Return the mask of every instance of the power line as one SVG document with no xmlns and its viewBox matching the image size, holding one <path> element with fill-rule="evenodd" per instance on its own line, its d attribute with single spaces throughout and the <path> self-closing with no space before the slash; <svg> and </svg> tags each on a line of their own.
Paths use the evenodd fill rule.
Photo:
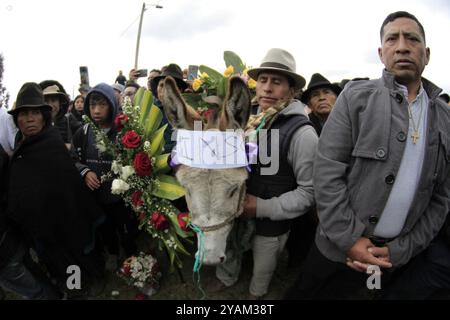
<svg viewBox="0 0 450 320">
<path fill-rule="evenodd" d="M 121 33 L 120 37 L 123 37 L 128 30 L 133 26 L 140 17 L 140 15 L 138 15 L 130 25 Z M 157 8 L 158 9 L 162 9 L 163 7 L 163 6 L 159 4 L 155 4 L 151 3 L 146 5 L 151 6 L 153 6 Z M 147 8 L 146 7 L 144 11 L 146 11 L 149 9 Z"/>
<path fill-rule="evenodd" d="M 123 37 L 125 33 L 129 30 L 134 23 L 136 23 L 136 22 L 140 17 L 140 13 L 131 24 L 124 30 L 120 36 L 121 37 Z"/>
</svg>

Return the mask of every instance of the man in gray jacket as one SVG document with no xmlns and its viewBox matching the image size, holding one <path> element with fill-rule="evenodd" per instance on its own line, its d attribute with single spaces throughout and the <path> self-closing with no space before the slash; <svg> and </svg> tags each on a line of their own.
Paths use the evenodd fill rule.
<svg viewBox="0 0 450 320">
<path fill-rule="evenodd" d="M 349 83 L 338 99 L 321 135 L 314 170 L 314 184 L 319 220 L 315 244 L 297 282 L 288 294 L 288 298 L 312 299 L 325 297 L 326 293 L 333 293 L 333 298 L 345 298 L 356 290 L 366 288 L 368 267 L 382 270 L 381 283 L 388 280 L 392 270 L 404 265 L 414 256 L 426 248 L 443 225 L 450 205 L 450 127 L 450 109 L 438 97 L 441 90 L 421 76 L 430 56 L 430 50 L 426 46 L 424 29 L 416 17 L 406 12 L 396 12 L 389 15 L 383 23 L 380 32 L 382 46 L 377 50 L 385 68 L 381 79 Z"/>
</svg>

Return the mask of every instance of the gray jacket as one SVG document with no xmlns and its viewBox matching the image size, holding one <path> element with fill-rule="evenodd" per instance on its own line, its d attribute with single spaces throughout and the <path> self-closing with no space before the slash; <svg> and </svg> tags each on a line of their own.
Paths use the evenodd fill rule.
<svg viewBox="0 0 450 320">
<path fill-rule="evenodd" d="M 320 224 L 316 234 L 316 243 L 321 253 L 331 260 L 344 263 L 349 250 L 359 238 L 371 236 L 384 208 L 392 187 L 392 179 L 396 177 L 405 147 L 409 122 L 407 102 L 394 86 L 394 75 L 384 70 L 382 79 L 349 83 L 338 99 L 324 127 L 319 143 L 317 156 L 314 167 L 314 187 Z M 423 86 L 429 98 L 429 107 L 424 164 L 418 187 L 404 226 L 399 236 L 388 243 L 391 261 L 395 267 L 403 265 L 414 256 L 427 247 L 444 223 L 450 204 L 450 108 L 438 98 L 441 89 L 422 77 Z"/>
</svg>

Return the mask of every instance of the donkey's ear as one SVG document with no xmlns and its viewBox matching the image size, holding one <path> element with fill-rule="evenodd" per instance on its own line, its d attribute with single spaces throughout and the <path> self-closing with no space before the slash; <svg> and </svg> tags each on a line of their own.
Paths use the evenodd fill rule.
<svg viewBox="0 0 450 320">
<path fill-rule="evenodd" d="M 163 88 L 163 95 L 161 99 L 166 116 L 171 125 L 175 128 L 186 129 L 193 129 L 195 120 L 199 120 L 200 118 L 196 112 L 189 106 L 185 103 L 183 99 L 175 81 L 172 77 L 168 76 L 164 79 L 162 79 L 164 87 Z"/>
<path fill-rule="evenodd" d="M 249 118 L 251 105 L 251 99 L 249 90 L 247 86 L 243 80 L 239 76 L 234 76 L 229 79 L 229 88 L 226 100 L 224 104 L 224 113 L 226 117 L 227 123 L 227 128 L 245 128 Z"/>
</svg>

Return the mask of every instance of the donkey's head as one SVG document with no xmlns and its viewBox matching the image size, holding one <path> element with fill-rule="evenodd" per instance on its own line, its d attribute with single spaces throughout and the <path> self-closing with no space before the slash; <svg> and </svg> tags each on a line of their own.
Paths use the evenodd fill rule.
<svg viewBox="0 0 450 320">
<path fill-rule="evenodd" d="M 186 199 L 191 215 L 192 223 L 200 227 L 204 233 L 204 248 L 203 263 L 211 265 L 218 264 L 226 260 L 225 252 L 228 235 L 233 225 L 233 220 L 241 213 L 245 196 L 245 181 L 248 175 L 245 167 L 220 169 L 203 169 L 180 165 L 176 172 L 176 176 L 180 183 L 186 190 Z M 204 130 L 224 131 L 228 129 L 243 129 L 248 121 L 250 110 L 250 94 L 244 82 L 239 77 L 232 77 L 229 81 L 228 92 L 225 102 L 217 113 L 210 116 L 204 124 Z M 194 121 L 201 120 L 194 110 L 185 103 L 174 81 L 170 76 L 164 79 L 164 88 L 162 100 L 167 118 L 173 127 L 180 129 L 194 130 Z"/>
</svg>

